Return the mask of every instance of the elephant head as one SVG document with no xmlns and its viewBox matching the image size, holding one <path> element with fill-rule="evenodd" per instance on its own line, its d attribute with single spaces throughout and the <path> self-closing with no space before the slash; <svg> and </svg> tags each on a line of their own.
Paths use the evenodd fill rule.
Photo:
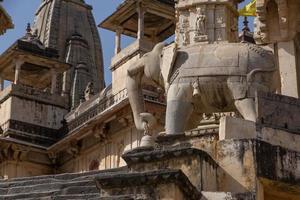
<svg viewBox="0 0 300 200">
<path fill-rule="evenodd" d="M 142 89 L 142 80 L 146 79 L 150 80 L 159 86 L 162 86 L 163 81 L 161 79 L 161 68 L 160 70 L 162 53 L 165 46 L 164 43 L 158 43 L 151 52 L 147 53 L 128 69 L 127 74 L 127 81 L 126 86 L 128 91 L 128 95 L 132 110 L 133 111 L 134 121 L 137 129 L 147 131 L 148 128 L 154 128 L 156 121 L 153 115 L 149 113 L 145 113 L 145 106 Z"/>
</svg>

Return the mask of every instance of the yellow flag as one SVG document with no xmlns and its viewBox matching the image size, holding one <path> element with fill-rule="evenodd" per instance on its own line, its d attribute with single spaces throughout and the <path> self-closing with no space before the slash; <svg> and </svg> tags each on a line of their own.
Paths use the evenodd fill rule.
<svg viewBox="0 0 300 200">
<path fill-rule="evenodd" d="M 239 15 L 242 16 L 256 16 L 256 0 L 252 0 L 252 2 L 251 2 L 243 8 L 239 10 Z"/>
</svg>

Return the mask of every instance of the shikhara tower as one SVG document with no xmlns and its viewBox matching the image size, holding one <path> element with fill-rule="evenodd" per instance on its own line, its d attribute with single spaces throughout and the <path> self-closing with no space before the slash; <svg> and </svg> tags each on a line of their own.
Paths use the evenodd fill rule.
<svg viewBox="0 0 300 200">
<path fill-rule="evenodd" d="M 43 0 L 39 8 L 38 8 L 33 26 L 33 33 L 37 34 L 39 40 L 43 43 L 45 47 L 49 47 L 58 50 L 59 54 L 59 61 L 66 62 L 72 65 L 70 69 L 60 76 L 58 76 L 57 88 L 62 94 L 70 97 L 70 107 L 75 108 L 80 103 L 80 99 L 84 97 L 84 92 L 89 82 L 93 83 L 95 93 L 100 92 L 105 86 L 103 68 L 103 58 L 100 38 L 97 29 L 94 18 L 92 14 L 92 7 L 88 5 L 82 0 Z"/>
</svg>

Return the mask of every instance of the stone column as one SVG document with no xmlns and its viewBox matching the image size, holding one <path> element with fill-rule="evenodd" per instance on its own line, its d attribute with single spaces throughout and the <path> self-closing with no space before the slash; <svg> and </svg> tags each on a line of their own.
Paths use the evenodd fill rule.
<svg viewBox="0 0 300 200">
<path fill-rule="evenodd" d="M 15 62 L 15 75 L 14 84 L 19 84 L 20 80 L 21 67 L 24 62 L 22 59 L 17 59 Z"/>
<path fill-rule="evenodd" d="M 297 62 L 296 57 L 297 59 L 296 47 L 294 41 L 290 41 L 288 42 L 279 42 L 277 45 L 278 61 L 281 80 L 281 93 L 284 95 L 299 98 L 299 82 L 298 78 L 299 70 L 297 67 Z"/>
<path fill-rule="evenodd" d="M 63 76 L 63 80 L 62 93 L 61 95 L 64 96 L 66 96 L 70 94 L 70 87 L 71 89 L 70 84 L 70 77 L 69 79 L 70 75 L 70 70 L 68 70 L 64 72 Z"/>
<path fill-rule="evenodd" d="M 56 92 L 57 82 L 57 71 L 56 73 L 55 69 L 52 68 L 51 71 L 51 94 L 56 94 L 57 90 Z"/>
<path fill-rule="evenodd" d="M 115 40 L 115 55 L 119 53 L 121 50 L 121 35 L 122 31 L 121 29 L 117 29 L 116 31 Z"/>
<path fill-rule="evenodd" d="M 137 39 L 139 40 L 143 38 L 144 36 L 144 16 L 145 12 L 141 4 L 142 3 L 138 3 L 137 11 L 138 13 L 138 28 Z"/>
<path fill-rule="evenodd" d="M 207 8 L 207 29 L 208 39 L 210 42 L 214 42 L 215 40 L 215 5 L 211 4 L 213 5 L 207 5 L 206 10 Z"/>
</svg>

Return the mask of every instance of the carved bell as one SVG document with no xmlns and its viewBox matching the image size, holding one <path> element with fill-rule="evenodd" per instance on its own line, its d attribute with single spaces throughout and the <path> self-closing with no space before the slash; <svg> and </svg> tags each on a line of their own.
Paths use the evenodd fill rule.
<svg viewBox="0 0 300 200">
<path fill-rule="evenodd" d="M 193 96 L 196 97 L 200 95 L 200 91 L 199 84 L 200 83 L 197 82 L 193 83 Z"/>
</svg>

